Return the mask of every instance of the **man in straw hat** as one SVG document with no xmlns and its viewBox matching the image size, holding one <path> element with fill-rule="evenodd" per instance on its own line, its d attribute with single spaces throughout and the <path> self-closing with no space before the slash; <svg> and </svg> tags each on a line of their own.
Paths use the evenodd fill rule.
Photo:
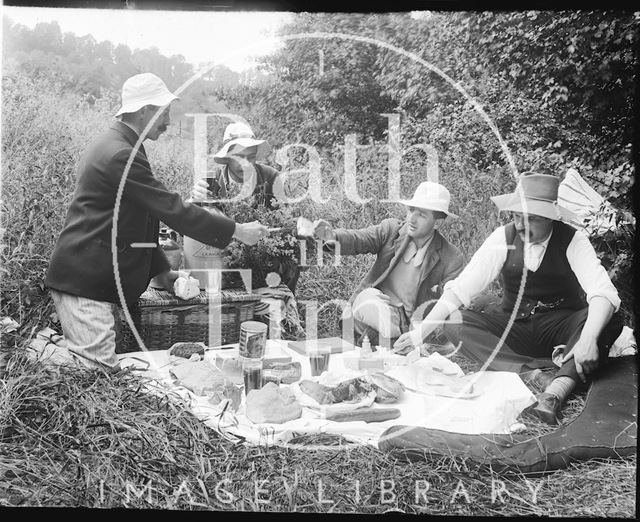
<svg viewBox="0 0 640 522">
<path fill-rule="evenodd" d="M 586 382 L 607 358 L 609 348 L 621 332 L 622 325 L 619 314 L 614 314 L 621 304 L 618 294 L 586 236 L 564 222 L 572 218 L 571 213 L 557 204 L 559 179 L 552 175 L 527 173 L 520 177 L 515 192 L 491 198 L 499 210 L 512 213 L 513 221 L 495 230 L 485 241 L 459 276 L 446 285 L 442 296 L 422 323 L 399 339 L 393 348 L 400 354 L 420 344 L 427 335 L 463 305 L 467 305 L 501 274 L 503 293 L 501 305 L 497 309 L 481 311 L 462 310 L 462 324 L 453 320 L 445 326 L 445 333 L 453 343 L 460 344 L 463 352 L 492 370 L 515 371 L 528 376 L 534 368 L 554 367 L 551 361 L 553 349 L 562 349 L 561 366 L 557 372 L 546 373 L 538 382 L 543 389 L 533 410 L 544 422 L 555 425 L 562 405 L 579 381 Z M 506 333 L 503 344 L 499 340 Z"/>
<path fill-rule="evenodd" d="M 154 177 L 142 143 L 135 149 L 138 139 L 156 141 L 170 123 L 170 104 L 178 98 L 170 92 L 162 80 L 153 74 L 143 73 L 129 78 L 122 87 L 122 106 L 116 115 L 119 119 L 89 145 L 79 165 L 76 189 L 68 211 L 64 227 L 54 247 L 45 282 L 50 289 L 69 352 L 78 361 L 90 367 L 119 368 L 119 361 L 115 352 L 117 319 L 114 314 L 120 301 L 115 275 L 117 268 L 126 305 L 134 304 L 155 275 L 170 290 L 179 273 L 170 270 L 170 265 L 158 242 L 159 221 L 163 222 L 175 230 L 210 245 L 222 248 L 234 238 L 251 245 L 268 234 L 267 228 L 258 222 L 239 224 L 223 216 L 211 214 L 198 206 L 183 202 L 180 196 Z M 112 261 L 112 229 L 116 218 L 117 266 Z M 121 180 L 126 175 L 122 196 L 116 208 L 116 200 Z"/>
<path fill-rule="evenodd" d="M 349 255 L 371 253 L 377 255 L 376 261 L 350 298 L 353 314 L 355 332 L 361 338 L 366 334 L 372 343 L 390 347 L 395 339 L 408 330 L 410 318 L 417 313 L 422 319 L 430 303 L 435 302 L 445 283 L 459 274 L 465 262 L 460 251 L 446 240 L 437 230 L 443 220 L 449 217 L 457 217 L 449 211 L 450 193 L 443 185 L 428 181 L 419 184 L 411 200 L 400 200 L 407 210 L 405 222 L 395 219 L 386 219 L 377 225 L 358 230 L 334 229 L 325 219 L 314 222 L 314 233 L 318 238 L 339 243 L 340 255 Z"/>
</svg>

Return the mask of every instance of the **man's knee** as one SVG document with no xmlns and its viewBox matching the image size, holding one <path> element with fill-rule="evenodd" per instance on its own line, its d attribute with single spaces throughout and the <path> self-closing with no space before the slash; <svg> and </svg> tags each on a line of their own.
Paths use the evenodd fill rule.
<svg viewBox="0 0 640 522">
<path fill-rule="evenodd" d="M 353 318 L 360 323 L 376 330 L 384 337 L 398 337 L 400 334 L 399 315 L 397 311 L 380 298 L 380 290 L 373 288 L 368 288 L 359 293 L 356 297 L 353 304 Z"/>
</svg>

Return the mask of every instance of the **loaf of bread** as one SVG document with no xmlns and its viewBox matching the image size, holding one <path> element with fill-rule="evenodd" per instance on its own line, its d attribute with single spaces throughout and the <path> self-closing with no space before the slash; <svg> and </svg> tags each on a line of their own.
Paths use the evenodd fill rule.
<svg viewBox="0 0 640 522">
<path fill-rule="evenodd" d="M 354 421 L 375 422 L 381 422 L 398 418 L 402 414 L 398 408 L 382 408 L 366 407 L 344 412 L 337 412 L 327 413 L 325 419 L 337 422 L 350 422 Z"/>
<path fill-rule="evenodd" d="M 404 386 L 397 380 L 391 377 L 381 373 L 375 373 L 367 376 L 376 392 L 376 397 L 375 402 L 380 403 L 394 403 L 399 401 L 404 395 Z"/>
<path fill-rule="evenodd" d="M 258 423 L 282 423 L 299 418 L 302 413 L 302 407 L 293 394 L 288 388 L 282 388 L 271 382 L 269 382 L 260 389 L 251 390 L 246 397 L 246 416 L 251 422 Z"/>
<path fill-rule="evenodd" d="M 172 368 L 170 372 L 175 378 L 179 384 L 190 390 L 197 395 L 210 395 L 223 388 L 225 384 L 224 374 L 205 361 L 186 361 Z"/>
</svg>

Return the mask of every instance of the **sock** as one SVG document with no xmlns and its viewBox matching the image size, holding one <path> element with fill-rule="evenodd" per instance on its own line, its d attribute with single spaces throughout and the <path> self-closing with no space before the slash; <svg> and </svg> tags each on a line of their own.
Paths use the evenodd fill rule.
<svg viewBox="0 0 640 522">
<path fill-rule="evenodd" d="M 545 393 L 549 393 L 555 395 L 559 400 L 562 404 L 569 396 L 576 386 L 576 381 L 570 377 L 566 376 L 559 376 L 554 379 L 545 390 Z"/>
</svg>

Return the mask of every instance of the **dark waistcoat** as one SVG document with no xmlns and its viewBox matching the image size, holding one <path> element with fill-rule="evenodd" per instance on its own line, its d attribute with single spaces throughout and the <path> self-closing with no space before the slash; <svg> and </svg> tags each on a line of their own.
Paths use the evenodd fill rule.
<svg viewBox="0 0 640 522">
<path fill-rule="evenodd" d="M 580 310 L 586 306 L 584 293 L 567 259 L 566 252 L 575 232 L 569 225 L 556 221 L 546 250 L 538 270 L 534 272 L 527 270 L 524 290 L 515 319 L 524 319 L 535 313 L 563 308 Z M 502 310 L 507 313 L 511 313 L 515 307 L 523 276 L 524 258 L 524 243 L 516 231 L 515 224 L 511 223 L 505 227 L 506 244 L 514 246 L 508 250 L 506 261 L 501 272 L 503 291 Z"/>
</svg>

